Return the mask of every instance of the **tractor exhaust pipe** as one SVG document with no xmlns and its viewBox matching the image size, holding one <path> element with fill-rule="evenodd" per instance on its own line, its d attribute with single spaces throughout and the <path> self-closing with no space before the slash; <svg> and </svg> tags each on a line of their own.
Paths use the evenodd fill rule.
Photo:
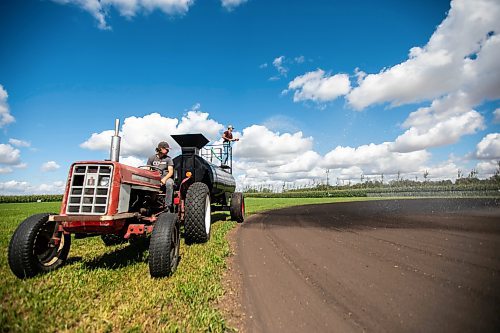
<svg viewBox="0 0 500 333">
<path fill-rule="evenodd" d="M 111 140 L 110 160 L 114 162 L 119 162 L 120 148 L 121 137 L 119 135 L 119 128 L 120 120 L 116 118 L 115 123 L 115 133 Z"/>
</svg>

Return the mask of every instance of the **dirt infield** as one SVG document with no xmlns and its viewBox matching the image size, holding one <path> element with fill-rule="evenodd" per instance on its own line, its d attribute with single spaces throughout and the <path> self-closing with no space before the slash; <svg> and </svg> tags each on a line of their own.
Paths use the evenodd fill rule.
<svg viewBox="0 0 500 333">
<path fill-rule="evenodd" d="M 242 330 L 246 332 L 285 332 L 422 331 L 427 332 L 500 331 L 500 201 L 492 199 L 425 199 L 329 204 L 288 208 L 256 215 L 247 220 L 236 233 L 236 254 L 234 259 L 233 276 L 240 276 L 242 312 Z"/>
</svg>

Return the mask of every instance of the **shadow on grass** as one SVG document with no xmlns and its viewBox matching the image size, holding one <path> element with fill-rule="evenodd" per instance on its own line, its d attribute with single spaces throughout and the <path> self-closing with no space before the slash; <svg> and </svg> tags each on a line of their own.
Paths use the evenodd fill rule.
<svg viewBox="0 0 500 333">
<path fill-rule="evenodd" d="M 226 221 L 229 216 L 229 214 L 225 212 L 216 212 L 218 213 L 213 213 L 211 217 L 211 224 L 213 224 L 220 221 Z"/>
<path fill-rule="evenodd" d="M 71 256 L 69 257 L 68 258 L 65 263 L 65 267 L 67 265 L 71 265 L 81 262 L 83 259 L 84 258 L 80 256 L 72 257 Z"/>
<path fill-rule="evenodd" d="M 92 260 L 83 262 L 83 267 L 90 270 L 101 269 L 101 268 L 110 269 L 117 269 L 121 268 L 137 263 L 147 262 L 147 257 L 145 254 L 145 252 L 148 248 L 142 244 L 130 244 L 130 245 L 112 252 L 107 253 Z"/>
</svg>

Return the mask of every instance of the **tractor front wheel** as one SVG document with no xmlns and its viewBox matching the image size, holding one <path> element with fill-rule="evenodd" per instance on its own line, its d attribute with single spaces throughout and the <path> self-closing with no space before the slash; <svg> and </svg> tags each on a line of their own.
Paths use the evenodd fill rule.
<svg viewBox="0 0 500 333">
<path fill-rule="evenodd" d="M 196 243 L 203 243 L 208 241 L 210 237 L 211 223 L 211 205 L 210 194 L 208 186 L 201 182 L 195 182 L 188 188 L 185 201 L 185 239 L 187 244 Z"/>
<path fill-rule="evenodd" d="M 179 260 L 180 236 L 179 223 L 177 215 L 172 213 L 163 213 L 158 218 L 154 226 L 150 241 L 149 254 L 149 267 L 151 277 L 164 277 L 169 276 L 174 273 L 177 267 Z"/>
<path fill-rule="evenodd" d="M 243 193 L 239 192 L 236 192 L 232 194 L 231 198 L 230 211 L 231 219 L 240 223 L 244 222 L 245 214 L 245 206 Z"/>
<path fill-rule="evenodd" d="M 49 221 L 49 216 L 55 214 L 43 213 L 30 216 L 19 225 L 11 239 L 8 251 L 8 259 L 9 265 L 13 273 L 19 278 L 31 278 L 38 274 L 50 271 L 58 268 L 64 264 L 69 252 L 71 241 L 71 236 L 56 231 L 57 226 L 55 222 Z M 53 240 L 54 234 L 59 240 L 59 244 L 55 244 Z"/>
</svg>

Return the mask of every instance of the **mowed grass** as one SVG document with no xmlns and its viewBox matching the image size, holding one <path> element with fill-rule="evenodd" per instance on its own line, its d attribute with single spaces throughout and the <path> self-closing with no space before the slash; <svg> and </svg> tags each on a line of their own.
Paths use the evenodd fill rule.
<svg viewBox="0 0 500 333">
<path fill-rule="evenodd" d="M 219 302 L 224 293 L 221 279 L 226 267 L 226 258 L 232 253 L 226 237 L 227 232 L 238 225 L 225 213 L 214 213 L 211 240 L 205 244 L 187 246 L 181 242 L 181 259 L 178 269 L 170 278 L 152 279 L 149 275 L 147 248 L 125 244 L 109 247 L 104 246 L 100 237 L 72 240 L 68 263 L 60 269 L 28 280 L 19 280 L 10 271 L 7 260 L 7 252 L 9 241 L 17 226 L 27 217 L 35 213 L 59 211 L 60 203 L 24 203 L 20 204 L 0 204 L 0 330 L 4 332 L 52 332 L 56 331 L 97 332 L 164 332 L 223 332 L 232 331 L 219 308 Z M 274 209 L 301 204 L 326 203 L 345 201 L 358 201 L 362 198 L 267 199 L 263 198 L 246 198 L 246 210 L 249 215 L 265 210 Z"/>
</svg>

